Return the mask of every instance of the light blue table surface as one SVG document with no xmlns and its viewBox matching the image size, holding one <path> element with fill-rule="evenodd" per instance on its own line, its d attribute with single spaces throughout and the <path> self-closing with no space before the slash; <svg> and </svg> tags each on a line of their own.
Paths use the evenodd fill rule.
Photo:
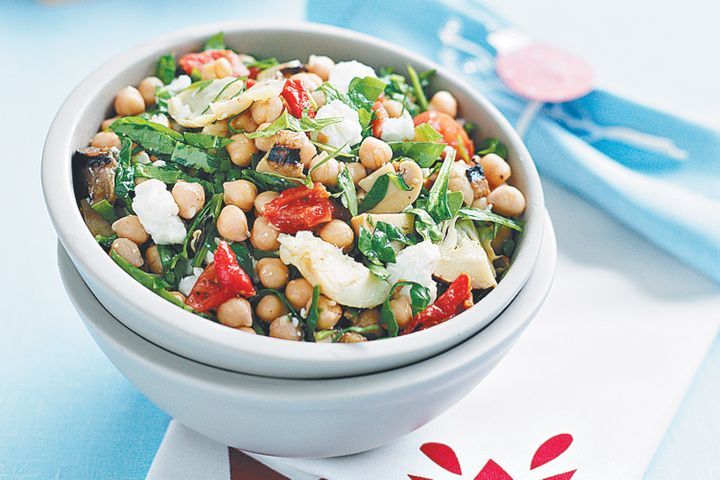
<svg viewBox="0 0 720 480">
<path fill-rule="evenodd" d="M 162 33 L 198 23 L 231 19 L 300 20 L 305 12 L 303 2 L 287 1 L 240 2 L 234 1 L 201 2 L 185 0 L 143 2 L 139 0 L 111 1 L 80 1 L 61 6 L 48 6 L 32 1 L 6 1 L 0 4 L 0 39 L 3 73 L 0 83 L 0 133 L 4 176 L 0 189 L 3 234 L 0 239 L 4 259 L 0 292 L 4 308 L 0 332 L 0 478 L 50 479 L 143 478 L 170 420 L 132 387 L 102 355 L 80 323 L 61 286 L 55 260 L 55 235 L 45 211 L 39 185 L 39 163 L 43 139 L 53 116 L 69 91 L 89 72 L 115 54 Z M 650 480 L 720 478 L 720 341 L 716 341 L 645 476 Z M 718 95 L 710 80 L 719 78 L 717 67 L 709 68 L 699 81 L 700 94 L 679 94 L 690 104 L 701 101 L 702 88 L 707 96 Z M 525 10 L 520 0 L 502 4 L 508 15 Z M 677 62 L 690 75 L 698 75 L 690 56 Z M 638 33 L 638 45 L 651 49 L 653 45 Z M 658 9 L 667 16 L 666 25 L 673 24 L 671 9 Z M 642 68 L 661 70 L 667 66 L 650 62 Z M 648 58 L 660 60 L 662 52 L 651 51 Z M 537 19 L 526 19 L 527 24 L 548 25 Z M 681 29 L 679 21 L 674 31 L 677 38 L 683 38 Z M 704 118 L 705 112 L 692 109 L 695 118 Z M 661 19 L 644 28 L 656 30 Z M 595 45 L 598 39 L 577 39 Z M 720 34 L 714 33 L 714 44 L 720 41 Z M 701 5 L 701 1 L 693 0 L 688 5 Z"/>
</svg>

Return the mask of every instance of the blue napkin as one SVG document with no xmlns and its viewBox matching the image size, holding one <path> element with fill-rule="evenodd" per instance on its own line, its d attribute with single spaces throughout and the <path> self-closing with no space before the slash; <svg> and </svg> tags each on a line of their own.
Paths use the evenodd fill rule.
<svg viewBox="0 0 720 480">
<path fill-rule="evenodd" d="M 523 135 L 541 175 L 551 178 L 603 209 L 623 223 L 678 258 L 720 282 L 720 134 L 671 115 L 644 106 L 597 88 L 583 98 L 565 103 L 544 105 Z M 475 0 L 415 0 L 412 4 L 379 0 L 360 0 L 340 2 L 333 0 L 308 0 L 308 20 L 337 25 L 381 37 L 432 58 L 437 62 L 461 75 L 486 96 L 516 125 L 529 103 L 508 90 L 495 75 L 493 60 L 497 52 L 492 39 L 502 37 L 498 33 L 512 31 L 511 25 Z"/>
</svg>

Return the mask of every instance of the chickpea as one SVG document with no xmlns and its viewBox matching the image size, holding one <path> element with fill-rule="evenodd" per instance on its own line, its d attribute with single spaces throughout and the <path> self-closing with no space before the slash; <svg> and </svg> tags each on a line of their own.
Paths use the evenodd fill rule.
<svg viewBox="0 0 720 480">
<path fill-rule="evenodd" d="M 226 137 L 230 136 L 230 132 L 228 126 L 228 120 L 220 120 L 205 126 L 202 128 L 201 133 L 205 134 L 218 136 L 222 137 Z"/>
<path fill-rule="evenodd" d="M 121 238 L 125 238 L 130 240 L 136 244 L 140 245 L 144 243 L 148 240 L 148 235 L 136 215 L 128 215 L 115 221 L 112 225 L 112 230 Z"/>
<path fill-rule="evenodd" d="M 254 132 L 258 128 L 258 124 L 253 121 L 251 113 L 249 109 L 239 115 L 233 118 L 230 122 L 230 124 L 234 130 L 241 130 L 245 132 Z"/>
<path fill-rule="evenodd" d="M 345 222 L 335 218 L 323 226 L 319 231 L 319 235 L 323 240 L 336 246 L 346 252 L 350 250 L 354 241 L 354 233 L 352 228 Z"/>
<path fill-rule="evenodd" d="M 363 342 L 367 341 L 367 338 L 360 334 L 355 332 L 347 332 L 342 335 L 339 341 L 341 343 L 356 343 Z"/>
<path fill-rule="evenodd" d="M 353 323 L 355 326 L 362 327 L 366 327 L 374 325 L 378 325 L 379 319 L 379 311 L 376 309 L 372 309 L 368 310 L 363 310 L 356 318 Z"/>
<path fill-rule="evenodd" d="M 260 216 L 255 219 L 250 237 L 251 244 L 257 249 L 265 251 L 274 251 L 279 249 L 280 245 L 278 238 L 280 232 L 268 221 L 266 217 Z"/>
<path fill-rule="evenodd" d="M 321 91 L 317 90 L 313 92 L 310 93 L 318 107 L 319 108 L 325 105 L 326 103 L 326 99 L 325 94 Z"/>
<path fill-rule="evenodd" d="M 179 216 L 184 219 L 191 219 L 201 210 L 205 203 L 205 191 L 201 184 L 194 182 L 178 181 L 173 187 L 171 192 L 179 210 Z"/>
<path fill-rule="evenodd" d="M 339 173 L 340 173 L 340 164 L 334 157 L 326 161 L 327 154 L 325 152 L 321 152 L 312 159 L 311 164 L 311 177 L 313 181 L 322 183 L 327 186 L 336 186 Z"/>
<path fill-rule="evenodd" d="M 138 86 L 138 89 L 146 105 L 151 105 L 155 104 L 156 100 L 156 88 L 163 87 L 163 82 L 158 78 L 154 76 L 150 76 L 143 79 Z"/>
<path fill-rule="evenodd" d="M 152 245 L 146 249 L 145 254 L 145 260 L 151 272 L 158 275 L 163 274 L 163 267 L 161 258 L 158 249 L 156 245 Z"/>
<path fill-rule="evenodd" d="M 263 214 L 265 206 L 266 205 L 275 198 L 279 196 L 279 193 L 272 191 L 267 191 L 261 193 L 255 197 L 254 204 L 255 210 L 257 215 L 260 216 Z"/>
<path fill-rule="evenodd" d="M 256 270 L 261 283 L 265 288 L 279 289 L 283 288 L 288 283 L 289 273 L 288 267 L 278 258 L 268 258 L 261 258 L 257 263 Z"/>
<path fill-rule="evenodd" d="M 507 162 L 497 154 L 491 153 L 484 156 L 480 159 L 480 163 L 484 171 L 485 176 L 488 181 L 490 188 L 494 189 L 506 182 L 511 176 L 511 168 Z"/>
<path fill-rule="evenodd" d="M 101 148 L 105 148 L 114 147 L 120 149 L 121 145 L 120 139 L 114 132 L 110 131 L 102 131 L 94 135 L 91 142 L 91 147 Z"/>
<path fill-rule="evenodd" d="M 448 186 L 449 191 L 458 192 L 463 193 L 463 200 L 466 205 L 470 205 L 473 201 L 474 197 L 474 191 L 470 182 L 465 173 L 468 165 L 461 161 L 459 161 L 454 163 L 450 172 Z"/>
<path fill-rule="evenodd" d="M 349 169 L 351 177 L 355 185 L 361 180 L 367 176 L 367 172 L 365 167 L 359 162 L 351 162 L 344 165 Z"/>
<path fill-rule="evenodd" d="M 292 341 L 301 341 L 303 334 L 299 324 L 296 320 L 291 319 L 289 315 L 284 315 L 272 321 L 269 330 L 270 337 Z"/>
<path fill-rule="evenodd" d="M 126 116 L 129 115 L 137 115 L 145 111 L 145 102 L 142 95 L 135 87 L 127 86 L 119 91 L 116 96 L 114 103 L 115 110 L 118 115 Z"/>
<path fill-rule="evenodd" d="M 451 93 L 447 91 L 442 90 L 435 93 L 430 100 L 429 105 L 430 109 L 447 114 L 454 118 L 457 116 L 457 101 Z"/>
<path fill-rule="evenodd" d="M 376 170 L 388 162 L 392 159 L 392 149 L 387 143 L 374 137 L 367 137 L 362 142 L 359 149 L 359 159 L 363 166 L 370 170 Z"/>
<path fill-rule="evenodd" d="M 232 205 L 226 205 L 221 211 L 217 221 L 217 229 L 221 236 L 226 239 L 232 241 L 243 241 L 247 239 L 249 234 L 247 219 L 245 214 L 239 207 Z"/>
<path fill-rule="evenodd" d="M 288 300 L 296 309 L 300 309 L 306 305 L 311 298 L 313 293 L 313 287 L 305 278 L 299 278 L 289 282 L 286 287 L 285 292 L 286 297 Z"/>
<path fill-rule="evenodd" d="M 290 76 L 290 79 L 295 80 L 299 80 L 305 89 L 309 92 L 311 92 L 315 90 L 323 83 L 323 79 L 318 75 L 314 73 L 310 72 L 301 72 Z"/>
<path fill-rule="evenodd" d="M 270 123 L 277 119 L 281 114 L 284 108 L 283 102 L 279 96 L 275 96 L 268 99 L 254 102 L 251 106 L 250 109 L 253 121 L 257 124 Z"/>
<path fill-rule="evenodd" d="M 220 323 L 227 326 L 235 328 L 252 326 L 252 308 L 250 304 L 245 298 L 236 297 L 228 300 L 219 306 L 217 312 L 217 317 Z"/>
<path fill-rule="evenodd" d="M 254 143 L 256 148 L 260 151 L 267 152 L 272 148 L 276 141 L 275 135 L 268 137 L 259 137 L 254 139 Z M 256 130 L 261 130 L 265 128 L 271 124 L 267 122 L 259 124 Z"/>
<path fill-rule="evenodd" d="M 488 201 L 487 197 L 481 197 L 474 200 L 471 206 L 474 208 L 481 209 L 486 209 L 488 206 Z"/>
<path fill-rule="evenodd" d="M 386 98 L 382 100 L 382 104 L 385 108 L 390 118 L 397 118 L 401 117 L 404 109 L 404 107 L 402 103 L 396 100 Z"/>
<path fill-rule="evenodd" d="M 103 121 L 101 124 L 100 131 L 104 131 L 108 130 L 111 125 L 117 120 L 122 117 L 118 116 L 114 116 L 116 117 L 109 118 Z"/>
<path fill-rule="evenodd" d="M 390 308 L 395 317 L 396 322 L 401 329 L 405 327 L 409 323 L 412 318 L 412 308 L 410 302 L 406 296 L 398 296 L 398 297 L 390 300 Z"/>
<path fill-rule="evenodd" d="M 224 189 L 223 198 L 224 203 L 228 205 L 234 205 L 246 212 L 248 212 L 253 208 L 254 202 L 257 196 L 257 188 L 255 184 L 246 180 L 238 180 L 234 181 L 226 182 L 222 185 Z"/>
<path fill-rule="evenodd" d="M 177 291 L 171 291 L 170 294 L 171 295 L 181 302 L 184 303 L 185 303 L 186 299 L 186 297 L 181 293 Z"/>
<path fill-rule="evenodd" d="M 215 77 L 219 79 L 228 77 L 233 74 L 233 69 L 228 59 L 220 57 L 216 60 L 213 65 Z"/>
<path fill-rule="evenodd" d="M 326 56 L 322 56 L 310 55 L 308 63 L 306 64 L 306 68 L 308 71 L 317 75 L 324 81 L 328 81 L 330 70 L 335 66 L 335 62 L 330 58 Z"/>
<path fill-rule="evenodd" d="M 134 266 L 139 267 L 143 265 L 143 259 L 137 244 L 126 238 L 118 238 L 112 242 L 111 248 L 114 252 Z"/>
<path fill-rule="evenodd" d="M 526 207 L 526 201 L 524 195 L 515 187 L 508 185 L 501 185 L 492 191 L 487 198 L 488 201 L 492 206 L 493 211 L 502 215 L 513 217 L 520 216 L 524 211 Z"/>
<path fill-rule="evenodd" d="M 301 132 L 295 132 L 288 130 L 280 130 L 274 137 L 275 143 L 279 145 L 294 149 L 301 149 L 305 143 L 310 143 L 305 133 Z"/>
<path fill-rule="evenodd" d="M 309 169 L 313 159 L 317 154 L 317 149 L 315 145 L 311 141 L 307 140 L 302 145 L 300 149 L 300 159 L 305 169 Z"/>
<path fill-rule="evenodd" d="M 318 313 L 317 328 L 323 330 L 332 329 L 342 316 L 342 307 L 336 302 L 321 294 L 318 301 Z M 310 309 L 312 302 L 312 297 L 305 306 L 306 310 Z"/>
<path fill-rule="evenodd" d="M 269 323 L 279 317 L 288 313 L 286 306 L 282 302 L 276 295 L 265 295 L 260 300 L 256 306 L 255 313 L 263 322 Z"/>
<path fill-rule="evenodd" d="M 252 140 L 247 138 L 244 134 L 237 134 L 230 137 L 233 142 L 226 146 L 226 148 L 231 160 L 235 165 L 243 167 L 249 166 L 251 163 L 252 157 L 258 150 L 256 147 L 256 143 Z"/>
</svg>

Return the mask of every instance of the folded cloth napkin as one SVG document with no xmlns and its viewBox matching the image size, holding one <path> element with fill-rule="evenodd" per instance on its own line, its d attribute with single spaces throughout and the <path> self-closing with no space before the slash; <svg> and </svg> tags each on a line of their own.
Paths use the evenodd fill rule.
<svg viewBox="0 0 720 480">
<path fill-rule="evenodd" d="M 551 178 L 590 201 L 668 252 L 720 282 L 720 134 L 670 115 L 646 107 L 597 88 L 583 98 L 566 103 L 545 105 L 525 133 L 525 140 L 539 170 L 545 178 Z M 433 58 L 442 65 L 457 72 L 483 93 L 515 124 L 528 107 L 529 102 L 512 94 L 495 75 L 494 56 L 509 41 L 516 41 L 522 34 L 478 2 L 469 0 L 417 0 L 411 3 L 377 0 L 359 0 L 340 2 L 333 0 L 309 0 L 308 20 L 332 24 L 368 33 L 386 39 Z"/>
<path fill-rule="evenodd" d="M 389 445 L 361 454 L 332 459 L 281 459 L 243 453 L 207 439 L 173 422 L 165 437 L 148 474 L 149 480 L 319 480 L 434 480 L 459 479 L 494 480 L 524 479 L 569 480 L 574 470 L 578 479 L 635 480 L 643 475 L 720 324 L 720 297 L 717 286 L 654 248 L 589 205 L 549 182 L 545 191 L 558 235 L 559 253 L 555 284 L 541 313 L 507 356 L 471 394 L 431 423 Z M 673 271 L 672 285 L 667 282 L 668 271 Z"/>
</svg>

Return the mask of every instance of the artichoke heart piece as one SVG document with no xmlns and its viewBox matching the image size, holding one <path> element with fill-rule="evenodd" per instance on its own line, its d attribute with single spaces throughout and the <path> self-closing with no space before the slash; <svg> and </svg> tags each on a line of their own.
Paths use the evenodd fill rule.
<svg viewBox="0 0 720 480">
<path fill-rule="evenodd" d="M 456 228 L 454 221 L 448 228 L 448 232 L 440 247 L 441 257 L 434 271 L 434 275 L 445 282 L 451 282 L 464 273 L 470 277 L 472 289 L 485 289 L 495 287 L 497 283 L 495 276 L 495 271 L 487 254 L 476 234 L 468 234 L 472 230 Z"/>
</svg>

